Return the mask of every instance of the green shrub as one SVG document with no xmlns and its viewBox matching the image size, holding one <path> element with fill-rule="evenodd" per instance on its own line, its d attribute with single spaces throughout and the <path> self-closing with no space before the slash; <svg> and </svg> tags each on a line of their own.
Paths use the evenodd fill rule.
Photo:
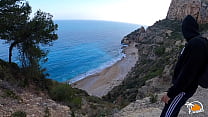
<svg viewBox="0 0 208 117">
<path fill-rule="evenodd" d="M 156 94 L 150 94 L 150 103 L 153 103 L 157 102 L 158 98 L 158 95 Z"/>
<path fill-rule="evenodd" d="M 153 78 L 162 74 L 163 70 L 164 69 L 158 68 L 157 70 L 153 71 L 151 71 L 145 75 L 147 76 L 143 77 L 146 79 L 144 80 L 150 80 L 148 79 Z"/>
<path fill-rule="evenodd" d="M 60 84 L 53 86 L 49 93 L 50 93 L 50 95 L 52 98 L 53 99 L 57 101 L 69 103 L 72 99 L 73 95 L 73 91 L 71 87 L 67 84 Z"/>
<path fill-rule="evenodd" d="M 72 107 L 70 108 L 76 109 L 81 107 L 82 98 L 79 96 L 83 94 L 78 95 L 80 94 L 76 92 L 80 92 L 78 90 L 74 89 L 69 85 L 68 84 L 54 83 L 52 87 L 49 88 L 49 93 L 50 97 L 54 100 L 62 103 L 66 105 Z"/>
<path fill-rule="evenodd" d="M 48 108 L 49 107 L 47 107 L 44 112 L 45 112 L 45 113 L 44 117 L 50 117 L 50 112 Z"/>
<path fill-rule="evenodd" d="M 164 54 L 165 52 L 165 48 L 160 46 L 159 48 L 158 46 L 155 50 L 155 54 L 158 56 L 160 56 Z"/>
<path fill-rule="evenodd" d="M 199 30 L 201 31 L 199 32 L 206 31 L 208 30 L 208 23 L 204 24 L 200 24 L 199 28 L 201 28 Z"/>
<path fill-rule="evenodd" d="M 89 96 L 88 98 L 87 96 L 88 101 L 95 103 L 102 103 L 101 99 L 97 97 L 93 96 Z"/>
<path fill-rule="evenodd" d="M 68 104 L 72 107 L 82 108 L 81 107 L 82 98 L 80 97 L 73 97 L 70 103 Z"/>
<path fill-rule="evenodd" d="M 14 112 L 11 116 L 12 117 L 26 117 L 27 116 L 25 112 L 21 111 L 16 111 L 18 112 Z"/>
<path fill-rule="evenodd" d="M 7 97 L 15 99 L 20 99 L 20 97 L 15 94 L 12 90 L 7 89 L 5 90 L 4 91 L 3 97 L 6 98 Z"/>
</svg>

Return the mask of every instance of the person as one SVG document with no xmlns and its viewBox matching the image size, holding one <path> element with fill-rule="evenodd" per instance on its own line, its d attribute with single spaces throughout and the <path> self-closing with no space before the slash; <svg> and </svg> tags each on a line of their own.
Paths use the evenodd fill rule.
<svg viewBox="0 0 208 117">
<path fill-rule="evenodd" d="M 199 32 L 199 26 L 195 18 L 194 19 L 191 15 L 187 15 L 184 19 L 182 23 L 182 31 L 183 35 L 187 42 L 187 43 L 179 56 L 178 61 L 176 65 L 174 70 L 174 74 L 172 79 L 172 83 L 173 85 L 169 88 L 168 92 L 160 99 L 165 103 L 165 106 L 160 116 L 161 117 L 177 117 L 179 112 L 181 108 L 186 102 L 190 97 L 192 97 L 198 87 L 198 77 L 200 77 L 205 69 L 208 60 L 207 53 L 207 48 L 208 42 L 206 38 L 201 37 L 201 36 Z"/>
</svg>

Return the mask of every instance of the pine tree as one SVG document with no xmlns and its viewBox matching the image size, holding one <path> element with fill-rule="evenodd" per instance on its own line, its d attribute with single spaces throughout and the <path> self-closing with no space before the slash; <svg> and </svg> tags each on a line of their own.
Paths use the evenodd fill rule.
<svg viewBox="0 0 208 117">
<path fill-rule="evenodd" d="M 47 55 L 47 51 L 40 48 L 40 45 L 51 45 L 54 40 L 58 39 L 58 37 L 55 32 L 59 26 L 53 22 L 52 17 L 53 16 L 48 13 L 46 13 L 41 11 L 37 11 L 32 19 L 30 17 L 31 11 L 31 7 L 26 0 L 1 0 L 0 3 L 0 39 L 7 41 L 5 42 L 9 44 L 10 44 L 9 51 L 9 61 L 11 64 L 12 52 L 13 48 L 15 47 L 18 49 L 19 53 L 19 57 L 23 67 L 38 66 L 41 59 L 45 57 Z"/>
</svg>

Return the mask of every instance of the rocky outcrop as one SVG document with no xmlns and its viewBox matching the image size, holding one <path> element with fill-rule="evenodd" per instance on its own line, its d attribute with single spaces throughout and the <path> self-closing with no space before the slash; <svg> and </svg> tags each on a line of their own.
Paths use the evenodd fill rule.
<svg viewBox="0 0 208 117">
<path fill-rule="evenodd" d="M 141 28 L 133 32 L 126 37 L 128 40 L 137 42 L 138 54 L 138 60 L 136 64 L 129 73 L 124 80 L 121 85 L 117 86 L 104 97 L 105 99 L 113 101 L 120 103 L 120 100 L 131 101 L 135 101 L 136 99 L 140 99 L 150 95 L 154 93 L 159 93 L 164 91 L 168 89 L 168 85 L 169 87 L 175 62 L 177 61 L 178 52 L 183 48 L 184 43 L 182 35 L 180 31 L 181 23 L 177 21 L 174 21 L 166 19 L 157 22 L 152 26 L 148 27 L 145 31 Z M 145 81 L 153 78 L 157 78 L 157 80 L 150 80 L 149 82 L 145 82 Z M 123 99 L 118 99 L 119 96 Z M 152 83 L 155 85 L 148 85 Z"/>
<path fill-rule="evenodd" d="M 151 97 L 146 97 L 142 99 L 139 99 L 134 102 L 131 103 L 120 111 L 114 114 L 114 117 L 159 117 L 161 113 L 164 106 L 164 105 L 165 104 L 160 101 L 161 97 L 166 93 L 159 93 L 161 94 L 157 94 L 156 102 L 152 103 L 151 102 Z M 184 105 L 181 109 L 179 114 L 178 117 L 207 117 L 208 115 L 207 107 L 208 103 L 207 99 L 208 95 L 208 90 L 203 88 L 199 87 L 193 97 L 192 97 L 186 102 L 190 102 L 197 101 L 201 102 L 203 106 L 205 111 L 203 112 L 191 114 L 189 114 L 189 111 L 186 105 Z M 157 80 L 157 78 L 155 79 L 151 79 L 153 80 Z M 153 85 L 155 84 L 150 84 Z M 147 82 L 149 82 L 148 80 Z"/>
<path fill-rule="evenodd" d="M 159 117 L 165 104 L 160 101 L 161 98 L 171 85 L 171 80 L 176 62 L 177 62 L 178 55 L 184 46 L 186 42 L 182 35 L 181 30 L 181 21 L 189 14 L 197 18 L 198 22 L 202 24 L 200 28 L 201 32 L 204 37 L 208 37 L 208 30 L 207 26 L 208 20 L 208 0 L 172 0 L 172 2 L 166 19 L 159 21 L 157 21 L 154 25 L 149 27 L 145 30 L 141 28 L 133 32 L 125 37 L 124 39 L 132 42 L 133 41 L 137 42 L 138 54 L 139 55 L 137 63 L 130 73 L 126 77 L 120 86 L 115 87 L 108 95 L 104 98 L 118 104 L 126 102 L 132 102 L 120 111 L 114 114 L 115 117 Z M 206 98 L 208 95 L 208 90 L 199 87 L 196 93 L 188 102 L 199 101 L 204 105 L 207 111 L 207 103 Z M 208 116 L 208 112 L 199 113 L 190 115 L 186 106 L 183 106 L 180 112 L 179 117 L 199 116 L 202 117 Z M 153 103 L 152 102 L 157 96 L 157 101 Z"/>
<path fill-rule="evenodd" d="M 145 29 L 142 25 L 142 27 L 134 31 L 123 38 L 121 42 L 123 44 L 129 45 L 131 42 L 137 42 L 142 40 L 145 36 Z"/>
<path fill-rule="evenodd" d="M 27 117 L 49 117 L 47 116 L 54 117 L 71 117 L 72 112 L 69 106 L 62 105 L 52 100 L 42 92 L 33 91 L 29 90 L 23 90 L 22 88 L 13 86 L 8 83 L 4 81 L 0 80 L 0 117 L 10 117 L 12 113 L 20 111 L 26 113 Z"/>
<path fill-rule="evenodd" d="M 203 24 L 208 23 L 208 5 L 206 0 L 172 0 L 171 4 L 169 8 L 168 14 L 167 15 L 167 19 L 175 20 L 179 20 L 181 21 L 183 20 L 185 16 L 190 15 L 194 16 L 197 20 L 199 23 Z"/>
</svg>

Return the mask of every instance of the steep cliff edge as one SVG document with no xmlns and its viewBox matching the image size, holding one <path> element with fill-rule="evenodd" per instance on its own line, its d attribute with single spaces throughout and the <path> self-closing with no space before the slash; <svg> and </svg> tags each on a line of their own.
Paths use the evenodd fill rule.
<svg viewBox="0 0 208 117">
<path fill-rule="evenodd" d="M 125 108 L 114 116 L 123 117 L 132 117 L 136 116 L 147 117 L 151 117 L 153 116 L 158 117 L 163 107 L 163 105 L 159 99 L 164 91 L 165 92 L 171 85 L 171 79 L 173 74 L 173 70 L 177 60 L 178 55 L 184 46 L 186 42 L 182 35 L 181 30 L 181 22 L 184 17 L 189 14 L 194 15 L 196 18 L 198 15 L 198 20 L 200 24 L 200 31 L 204 37 L 208 37 L 208 29 L 207 25 L 208 21 L 207 0 L 172 0 L 166 19 L 157 22 L 153 25 L 147 28 L 146 30 L 142 27 L 134 31 L 130 34 L 124 37 L 121 43 L 128 44 L 132 42 L 132 41 L 137 42 L 138 53 L 139 55 L 137 63 L 130 73 L 126 77 L 120 86 L 116 87 L 104 97 L 104 99 L 121 105 L 125 107 Z M 207 90 L 200 87 L 194 97 L 190 99 L 191 101 L 196 100 L 203 102 L 207 106 L 205 98 L 203 98 L 207 96 Z M 180 116 L 189 116 L 187 108 L 184 106 L 181 112 Z M 206 112 L 201 115 L 207 115 L 207 112 Z"/>
<path fill-rule="evenodd" d="M 165 91 L 170 86 L 170 82 L 174 66 L 179 52 L 185 43 L 181 34 L 180 29 L 181 23 L 178 21 L 166 19 L 161 21 L 156 22 L 154 25 L 149 27 L 144 31 L 143 27 L 137 30 L 126 36 L 122 42 L 134 41 L 137 42 L 138 53 L 139 57 L 135 67 L 133 67 L 131 72 L 127 75 L 122 84 L 116 87 L 103 98 L 109 100 L 113 102 L 122 103 L 121 105 L 125 105 L 129 102 L 135 101 L 136 99 L 140 99 L 153 94 Z M 154 81 L 145 82 L 153 78 L 158 78 Z"/>
</svg>

